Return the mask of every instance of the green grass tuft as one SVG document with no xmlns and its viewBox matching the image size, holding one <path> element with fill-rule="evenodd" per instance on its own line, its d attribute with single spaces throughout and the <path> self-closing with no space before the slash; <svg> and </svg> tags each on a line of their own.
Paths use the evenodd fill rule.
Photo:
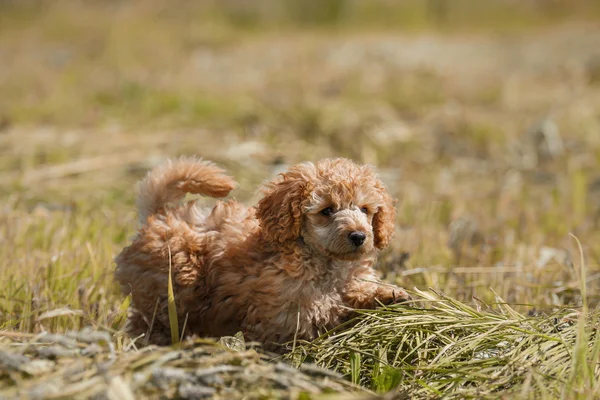
<svg viewBox="0 0 600 400">
<path fill-rule="evenodd" d="M 372 311 L 362 311 L 353 327 L 328 333 L 312 343 L 301 343 L 292 356 L 297 360 L 300 354 L 306 360 L 341 373 L 353 382 L 382 391 L 393 389 L 408 394 L 413 398 L 429 398 L 442 395 L 446 398 L 495 398 L 499 395 L 516 396 L 524 392 L 527 398 L 556 398 L 570 392 L 568 388 L 572 386 L 578 395 L 597 397 L 598 374 L 588 367 L 597 355 L 597 322 L 600 314 L 597 310 L 589 314 L 565 310 L 549 315 L 527 316 L 520 314 L 502 301 L 484 311 L 435 292 L 416 291 L 415 302 L 425 307 L 394 306 Z"/>
</svg>

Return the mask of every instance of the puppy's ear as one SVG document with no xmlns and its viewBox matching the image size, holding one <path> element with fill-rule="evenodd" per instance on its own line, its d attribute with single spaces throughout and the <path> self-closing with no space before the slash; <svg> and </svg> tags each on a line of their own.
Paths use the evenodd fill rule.
<svg viewBox="0 0 600 400">
<path fill-rule="evenodd" d="M 302 219 L 302 208 L 306 203 L 313 188 L 313 183 L 316 173 L 314 166 L 309 163 L 293 166 L 288 172 L 281 174 L 282 178 L 278 181 L 269 183 L 265 186 L 263 198 L 258 202 L 256 214 L 262 230 L 263 237 L 267 240 L 274 243 L 284 243 L 300 238 Z"/>
<path fill-rule="evenodd" d="M 382 249 L 388 246 L 395 230 L 396 210 L 393 203 L 393 200 L 381 182 L 377 182 L 376 186 L 383 198 L 383 203 L 373 217 L 373 221 L 374 243 L 377 248 Z"/>
</svg>

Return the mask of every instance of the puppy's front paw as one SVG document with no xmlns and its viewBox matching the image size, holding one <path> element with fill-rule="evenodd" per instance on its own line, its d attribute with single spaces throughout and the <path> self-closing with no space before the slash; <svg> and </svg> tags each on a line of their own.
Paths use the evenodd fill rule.
<svg viewBox="0 0 600 400">
<path fill-rule="evenodd" d="M 398 287 L 387 287 L 379 289 L 377 293 L 376 298 L 381 304 L 386 305 L 401 303 L 412 299 L 410 295 L 403 289 Z"/>
</svg>

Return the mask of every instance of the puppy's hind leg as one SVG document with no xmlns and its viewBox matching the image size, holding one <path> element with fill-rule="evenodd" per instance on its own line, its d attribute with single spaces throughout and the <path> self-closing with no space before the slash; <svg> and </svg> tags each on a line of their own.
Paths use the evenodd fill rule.
<svg viewBox="0 0 600 400">
<path fill-rule="evenodd" d="M 192 303 L 188 300 L 195 297 L 196 289 L 204 287 L 204 268 L 203 255 L 207 252 L 205 247 L 210 241 L 206 235 L 196 233 L 188 224 L 172 215 L 149 217 L 146 225 L 142 227 L 131 245 L 125 248 L 115 259 L 117 265 L 115 276 L 124 294 L 132 296 L 132 310 L 128 331 L 135 336 L 145 332 L 152 324 L 151 343 L 162 344 L 164 335 L 170 340 L 169 325 L 169 317 L 167 301 L 169 271 L 171 272 L 178 319 L 181 328 Z"/>
<path fill-rule="evenodd" d="M 153 317 L 153 319 L 149 320 L 137 310 L 134 307 L 129 310 L 128 320 L 125 326 L 125 330 L 131 339 L 137 339 L 136 344 L 148 345 L 146 344 L 167 345 L 171 344 L 170 331 Z"/>
</svg>

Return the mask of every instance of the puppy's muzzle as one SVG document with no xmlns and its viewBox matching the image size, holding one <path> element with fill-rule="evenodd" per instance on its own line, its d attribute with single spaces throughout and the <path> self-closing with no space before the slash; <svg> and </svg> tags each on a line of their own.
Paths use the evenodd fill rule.
<svg viewBox="0 0 600 400">
<path fill-rule="evenodd" d="M 351 242 L 355 247 L 359 247 L 365 242 L 366 238 L 366 234 L 362 232 L 358 231 L 355 231 L 350 233 L 348 237 Z"/>
</svg>

